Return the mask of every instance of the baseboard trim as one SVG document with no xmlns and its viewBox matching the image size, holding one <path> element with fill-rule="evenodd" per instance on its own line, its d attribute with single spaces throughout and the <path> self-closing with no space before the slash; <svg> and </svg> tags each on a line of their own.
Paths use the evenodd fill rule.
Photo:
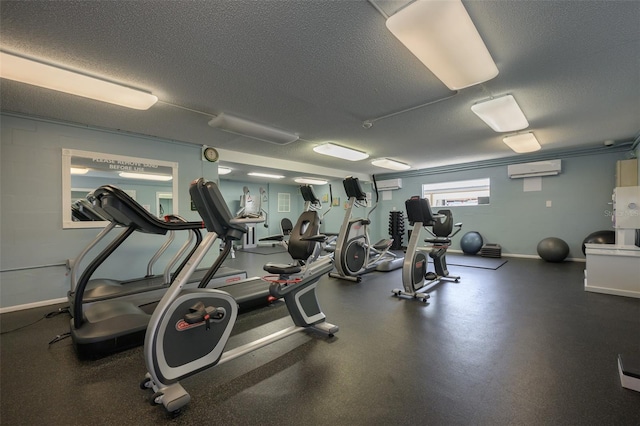
<svg viewBox="0 0 640 426">
<path fill-rule="evenodd" d="M 63 303 L 67 302 L 69 300 L 65 297 L 61 298 L 30 303 L 8 307 L 0 308 L 0 314 L 18 311 L 40 307 Z"/>
<path fill-rule="evenodd" d="M 0 314 L 23 310 L 67 302 L 67 298 L 66 297 L 62 298 L 48 300 L 13 306 L 2 308 L 0 308 Z M 502 253 L 502 257 L 522 258 L 531 259 L 540 259 L 540 257 L 536 255 L 518 254 L 506 253 Z M 564 260 L 567 261 L 580 262 L 585 263 L 587 259 L 581 258 L 568 258 Z M 462 250 L 456 250 L 450 249 L 449 252 L 453 253 L 462 254 Z"/>
<path fill-rule="evenodd" d="M 537 255 L 521 254 L 507 253 L 501 253 L 502 257 L 522 258 L 529 259 L 536 259 L 543 260 Z M 564 261 L 579 262 L 585 263 L 587 258 L 568 258 Z M 459 254 L 461 254 L 464 252 L 461 250 L 448 249 L 448 252 Z"/>
</svg>

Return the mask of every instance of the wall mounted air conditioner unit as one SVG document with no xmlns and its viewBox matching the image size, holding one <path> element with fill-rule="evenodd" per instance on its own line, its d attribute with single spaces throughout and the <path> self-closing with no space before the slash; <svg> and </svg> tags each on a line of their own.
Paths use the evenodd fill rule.
<svg viewBox="0 0 640 426">
<path fill-rule="evenodd" d="M 550 160 L 527 163 L 508 165 L 508 176 L 511 178 L 521 178 L 543 176 L 547 176 L 558 175 L 561 171 L 561 159 Z"/>
<path fill-rule="evenodd" d="M 403 188 L 402 187 L 402 180 L 401 178 L 397 178 L 395 179 L 391 179 L 387 180 L 377 181 L 377 187 L 379 191 L 395 190 Z"/>
</svg>

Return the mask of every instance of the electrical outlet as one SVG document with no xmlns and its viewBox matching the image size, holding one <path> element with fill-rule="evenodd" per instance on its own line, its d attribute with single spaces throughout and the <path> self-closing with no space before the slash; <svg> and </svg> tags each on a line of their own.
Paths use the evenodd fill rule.
<svg viewBox="0 0 640 426">
<path fill-rule="evenodd" d="M 547 200 L 546 203 L 546 207 L 552 207 L 552 202 L 551 200 Z"/>
</svg>

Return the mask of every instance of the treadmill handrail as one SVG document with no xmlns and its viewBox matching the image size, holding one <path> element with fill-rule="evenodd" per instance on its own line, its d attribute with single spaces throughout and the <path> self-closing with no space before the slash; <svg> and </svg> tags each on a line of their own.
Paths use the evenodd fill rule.
<svg viewBox="0 0 640 426">
<path fill-rule="evenodd" d="M 190 230 L 188 238 L 175 255 L 169 261 L 166 266 L 163 274 L 164 278 L 163 283 L 169 286 L 172 281 L 171 272 L 176 264 L 184 255 L 195 239 L 195 244 L 189 254 L 185 257 L 173 276 L 177 275 L 187 261 L 190 256 L 194 252 L 196 248 L 202 241 L 202 236 L 199 228 Z M 164 222 L 182 223 L 187 222 L 183 217 L 174 214 L 164 215 Z M 175 231 L 169 231 L 173 233 Z"/>
<path fill-rule="evenodd" d="M 77 288 L 77 277 L 81 262 L 90 250 L 108 234 L 111 230 L 117 226 L 115 222 L 111 222 L 90 242 L 76 258 L 72 260 L 72 266 L 70 274 L 70 290 L 72 294 Z"/>
<path fill-rule="evenodd" d="M 149 233 L 164 234 L 170 230 L 177 230 L 200 229 L 204 228 L 203 222 L 166 222 L 154 216 L 121 189 L 112 185 L 103 185 L 92 192 L 94 203 L 98 203 L 100 207 L 108 213 L 111 219 L 120 225 L 127 226 L 136 225 L 136 230 Z M 126 214 L 124 209 L 121 207 L 126 207 Z M 115 199 L 116 203 L 112 204 Z"/>
<path fill-rule="evenodd" d="M 200 229 L 195 229 L 190 231 L 191 236 L 195 238 L 195 243 L 193 243 L 191 250 L 187 254 L 187 255 L 183 257 L 183 253 L 183 248 L 181 248 L 179 253 L 175 257 L 176 261 L 182 257 L 184 258 L 169 280 L 164 283 L 172 284 L 176 277 L 182 270 L 186 265 L 191 257 L 195 252 L 200 244 L 202 243 L 203 239 Z M 188 242 L 190 245 L 194 238 L 189 238 Z M 185 242 L 185 248 L 188 247 Z M 173 268 L 173 266 L 170 267 Z"/>
<path fill-rule="evenodd" d="M 84 323 L 83 310 L 83 298 L 86 287 L 91 277 L 97 268 L 117 249 L 119 245 L 135 231 L 164 235 L 167 231 L 176 230 L 199 230 L 205 227 L 204 222 L 165 222 L 155 217 L 122 190 L 112 185 L 104 185 L 94 190 L 90 195 L 90 199 L 108 214 L 106 215 L 112 222 L 127 227 L 124 231 L 103 250 L 87 267 L 82 274 L 75 288 L 74 303 L 74 326 L 77 330 Z"/>
<path fill-rule="evenodd" d="M 147 265 L 147 271 L 146 276 L 149 277 L 153 276 L 153 266 L 157 261 L 165 252 L 175 239 L 175 231 L 171 230 L 169 233 L 170 235 L 164 243 L 156 252 L 152 257 Z"/>
<path fill-rule="evenodd" d="M 90 278 L 97 269 L 108 257 L 114 251 L 135 231 L 135 227 L 126 227 L 107 247 L 100 252 L 96 258 L 92 260 L 92 261 L 83 272 L 76 287 L 74 297 L 74 316 L 73 320 L 75 329 L 79 329 L 85 321 L 83 314 L 83 300 L 85 290 Z"/>
</svg>

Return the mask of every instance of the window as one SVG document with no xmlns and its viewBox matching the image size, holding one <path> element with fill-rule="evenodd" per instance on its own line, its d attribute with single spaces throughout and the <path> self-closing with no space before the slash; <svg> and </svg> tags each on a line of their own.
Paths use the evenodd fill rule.
<svg viewBox="0 0 640 426">
<path fill-rule="evenodd" d="M 484 205 L 489 204 L 490 194 L 490 178 L 429 184 L 422 184 L 422 191 L 423 197 L 428 199 L 432 207 L 467 206 Z"/>
<path fill-rule="evenodd" d="M 278 212 L 290 212 L 290 193 L 278 193 Z"/>
</svg>

